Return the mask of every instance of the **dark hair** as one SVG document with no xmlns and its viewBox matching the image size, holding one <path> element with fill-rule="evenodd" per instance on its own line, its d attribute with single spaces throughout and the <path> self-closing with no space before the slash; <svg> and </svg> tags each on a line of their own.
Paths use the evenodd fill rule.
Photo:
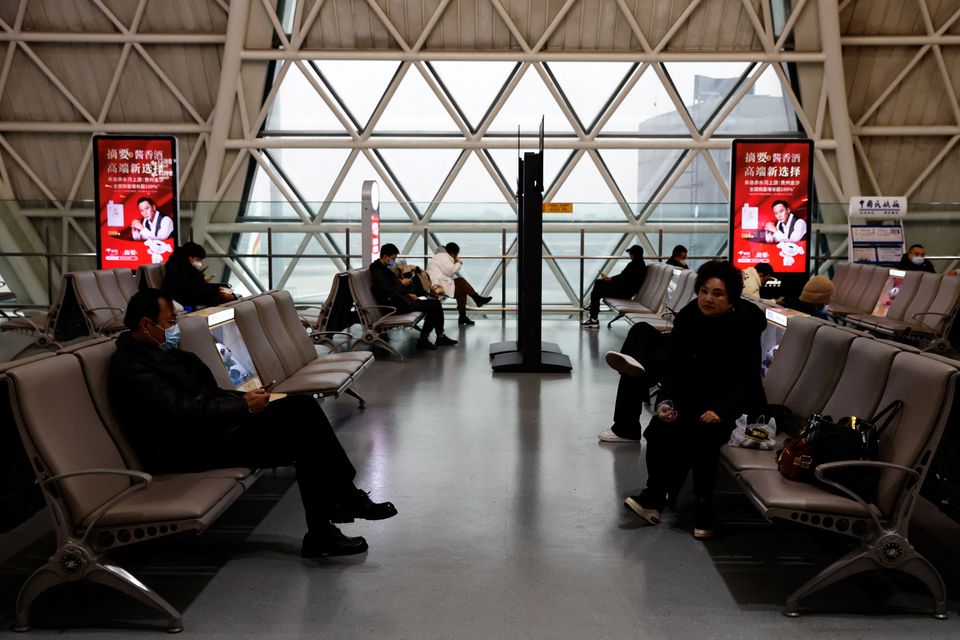
<svg viewBox="0 0 960 640">
<path fill-rule="evenodd" d="M 792 209 L 791 208 L 790 206 L 786 201 L 777 199 L 779 200 L 775 200 L 771 206 L 771 210 L 773 208 L 779 204 L 785 207 L 788 211 Z"/>
<path fill-rule="evenodd" d="M 924 249 L 925 251 L 925 247 L 921 244 L 917 243 L 912 245 L 908 248 L 907 253 L 911 251 L 916 248 Z"/>
<path fill-rule="evenodd" d="M 688 249 L 682 244 L 678 244 L 673 248 L 671 256 L 672 258 L 676 258 L 681 254 L 688 253 Z"/>
<path fill-rule="evenodd" d="M 395 256 L 399 254 L 399 250 L 397 246 L 391 243 L 388 243 L 381 246 L 380 255 L 381 258 L 389 256 Z"/>
<path fill-rule="evenodd" d="M 638 256 L 642 258 L 644 253 L 643 248 L 639 245 L 632 245 L 626 252 L 631 256 Z"/>
<path fill-rule="evenodd" d="M 156 208 L 156 204 L 154 200 L 152 198 L 148 197 L 142 197 L 137 200 L 137 203 L 138 207 L 141 203 L 146 202 L 150 203 L 150 204 Z"/>
<path fill-rule="evenodd" d="M 743 287 L 743 278 L 741 272 L 731 263 L 727 261 L 712 260 L 703 264 L 698 270 L 695 282 L 695 289 L 698 293 L 703 285 L 712 278 L 720 279 L 724 284 L 728 299 L 734 304 L 741 296 Z"/>
<path fill-rule="evenodd" d="M 165 293 L 159 289 L 147 288 L 139 291 L 132 296 L 128 302 L 123 322 L 126 327 L 132 331 L 136 330 L 141 319 L 145 317 L 154 322 L 159 321 L 160 307 L 160 299 L 166 300 L 167 304 L 172 306 L 171 298 Z"/>
<path fill-rule="evenodd" d="M 447 253 L 452 255 L 459 254 L 460 248 L 458 244 L 453 242 L 448 242 L 445 246 Z"/>
<path fill-rule="evenodd" d="M 776 275 L 774 271 L 769 263 L 759 263 L 753 266 L 759 275 L 764 276 L 772 276 Z"/>
<path fill-rule="evenodd" d="M 202 259 L 206 258 L 206 251 L 200 244 L 190 241 L 188 241 L 179 247 L 179 251 L 184 255 L 190 258 L 197 258 Z"/>
</svg>

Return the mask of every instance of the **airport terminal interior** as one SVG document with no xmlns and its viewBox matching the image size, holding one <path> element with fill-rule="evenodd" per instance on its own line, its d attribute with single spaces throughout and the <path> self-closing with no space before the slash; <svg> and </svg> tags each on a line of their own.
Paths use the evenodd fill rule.
<svg viewBox="0 0 960 640">
<path fill-rule="evenodd" d="M 943 0 L 1 0 L 0 5 L 0 630 L 42 636 L 256 638 L 950 638 L 960 630 L 960 1 Z"/>
</svg>

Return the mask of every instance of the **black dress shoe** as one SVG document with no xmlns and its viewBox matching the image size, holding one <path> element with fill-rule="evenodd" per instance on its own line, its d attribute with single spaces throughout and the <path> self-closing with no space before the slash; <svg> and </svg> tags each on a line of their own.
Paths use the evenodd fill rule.
<svg viewBox="0 0 960 640">
<path fill-rule="evenodd" d="M 338 523 L 349 523 L 358 518 L 368 520 L 383 520 L 397 515 L 397 509 L 391 502 L 375 503 L 370 498 L 368 492 L 358 489 L 354 489 L 354 493 L 348 496 L 347 500 L 336 508 L 330 518 L 331 522 Z"/>
<path fill-rule="evenodd" d="M 331 523 L 328 528 L 321 531 L 310 531 L 304 536 L 301 549 L 301 558 L 316 558 L 326 556 L 344 556 L 362 553 L 368 550 L 368 545 L 364 537 L 349 537 L 345 535 Z"/>
<path fill-rule="evenodd" d="M 476 323 L 465 315 L 459 318 L 458 323 L 459 325 L 463 325 L 472 326 Z"/>
<path fill-rule="evenodd" d="M 435 350 L 439 348 L 428 340 L 424 339 L 419 339 L 416 344 L 416 348 L 420 350 Z"/>
<path fill-rule="evenodd" d="M 478 308 L 483 306 L 488 303 L 492 300 L 492 296 L 481 296 L 477 295 L 474 299 L 474 301 Z"/>
<path fill-rule="evenodd" d="M 444 334 L 436 338 L 436 346 L 450 346 L 458 344 L 458 341 L 450 338 Z"/>
</svg>

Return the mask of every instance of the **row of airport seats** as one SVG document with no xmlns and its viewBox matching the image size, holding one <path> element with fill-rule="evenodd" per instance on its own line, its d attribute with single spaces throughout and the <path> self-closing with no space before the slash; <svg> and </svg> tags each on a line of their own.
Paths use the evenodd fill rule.
<svg viewBox="0 0 960 640">
<path fill-rule="evenodd" d="M 726 446 L 721 448 L 721 461 L 766 520 L 781 519 L 857 538 L 859 545 L 794 592 L 787 600 L 785 614 L 798 615 L 802 599 L 848 576 L 875 568 L 903 571 L 920 579 L 934 595 L 934 615 L 945 615 L 946 597 L 944 582 L 936 568 L 913 548 L 908 539 L 909 522 L 920 490 L 954 406 L 960 363 L 807 316 L 790 317 L 785 333 L 763 383 L 769 403 L 787 406 L 793 413 L 786 430 L 794 436 L 811 414 L 818 413 L 838 419 L 847 416 L 869 418 L 894 401 L 901 400 L 905 406 L 881 436 L 879 462 L 848 461 L 822 465 L 816 470 L 817 476 L 830 483 L 837 470 L 872 467 L 877 474 L 876 496 L 863 498 L 835 483 L 830 487 L 785 480 L 778 471 L 775 451 L 763 451 Z M 787 433 L 778 436 L 780 446 Z"/>
<path fill-rule="evenodd" d="M 369 345 L 382 347 L 402 361 L 403 356 L 384 339 L 385 334 L 393 330 L 408 327 L 415 327 L 423 318 L 423 314 L 419 312 L 398 313 L 398 308 L 386 305 L 380 305 L 373 296 L 372 279 L 369 268 L 353 269 L 347 272 L 350 290 L 363 332 L 359 340 Z M 335 299 L 332 291 L 328 299 Z"/>
<path fill-rule="evenodd" d="M 694 283 L 696 278 L 695 272 L 677 268 L 661 263 L 649 264 L 643 283 L 635 296 L 630 299 L 604 298 L 603 302 L 618 314 L 608 322 L 608 327 L 618 319 L 625 318 L 632 324 L 640 322 L 649 323 L 660 331 L 669 332 L 672 328 L 674 314 L 691 301 L 696 295 Z"/>
<path fill-rule="evenodd" d="M 0 382 L 5 388 L 0 413 L 15 423 L 49 509 L 57 537 L 57 549 L 21 588 L 16 607 L 16 630 L 30 629 L 30 606 L 45 590 L 65 582 L 86 580 L 112 587 L 150 606 L 166 618 L 168 632 L 182 631 L 181 614 L 168 602 L 120 567 L 112 565 L 106 554 L 114 548 L 183 532 L 203 533 L 256 479 L 256 470 L 236 468 L 194 473 L 155 475 L 145 473 L 124 432 L 112 413 L 108 392 L 109 362 L 115 350 L 114 338 L 99 337 L 53 353 L 45 353 L 1 366 Z M 320 356 L 302 328 L 289 292 L 276 290 L 229 306 L 262 379 L 278 381 L 273 391 L 290 394 L 309 394 L 319 397 L 346 393 L 364 401 L 348 387 L 374 362 L 371 353 L 334 353 Z M 213 372 L 220 387 L 233 388 L 208 327 L 209 314 L 182 316 L 182 347 L 197 354 Z M 50 389 L 56 389 L 57 402 L 50 402 Z"/>
<path fill-rule="evenodd" d="M 361 408 L 365 406 L 364 399 L 352 388 L 356 380 L 375 362 L 372 353 L 364 351 L 332 352 L 318 356 L 316 347 L 307 334 L 302 324 L 289 291 L 279 290 L 251 297 L 224 306 L 233 317 L 259 376 L 264 384 L 275 382 L 271 390 L 280 393 L 310 393 L 319 397 L 349 395 L 357 399 Z M 183 349 L 195 353 L 215 374 L 221 387 L 230 388 L 232 384 L 223 365 L 216 343 L 209 329 L 208 321 L 220 307 L 203 311 L 203 315 L 185 315 L 180 320 Z"/>
<path fill-rule="evenodd" d="M 123 330 L 123 316 L 130 297 L 140 289 L 147 287 L 159 288 L 163 280 L 164 264 L 142 266 L 135 272 L 123 268 L 104 270 L 69 272 L 63 275 L 58 296 L 46 312 L 9 318 L 0 325 L 0 331 L 12 331 L 33 336 L 38 346 L 55 345 L 59 348 L 64 341 L 91 335 L 111 335 Z"/>
<path fill-rule="evenodd" d="M 834 277 L 835 296 L 829 308 L 831 315 L 840 322 L 875 333 L 942 350 L 947 347 L 947 338 L 960 306 L 960 277 L 909 270 L 904 275 L 898 292 L 883 316 L 872 315 L 889 277 L 889 268 L 871 265 L 838 263 Z"/>
</svg>

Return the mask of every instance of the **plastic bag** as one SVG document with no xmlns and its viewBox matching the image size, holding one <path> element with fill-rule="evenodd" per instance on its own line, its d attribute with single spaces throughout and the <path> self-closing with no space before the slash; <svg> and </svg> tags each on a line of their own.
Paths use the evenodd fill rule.
<svg viewBox="0 0 960 640">
<path fill-rule="evenodd" d="M 729 446 L 766 450 L 773 449 L 776 444 L 774 437 L 777 431 L 776 420 L 772 418 L 766 422 L 764 416 L 759 416 L 756 421 L 751 422 L 745 413 L 737 419 L 735 428 L 730 434 Z"/>
</svg>

